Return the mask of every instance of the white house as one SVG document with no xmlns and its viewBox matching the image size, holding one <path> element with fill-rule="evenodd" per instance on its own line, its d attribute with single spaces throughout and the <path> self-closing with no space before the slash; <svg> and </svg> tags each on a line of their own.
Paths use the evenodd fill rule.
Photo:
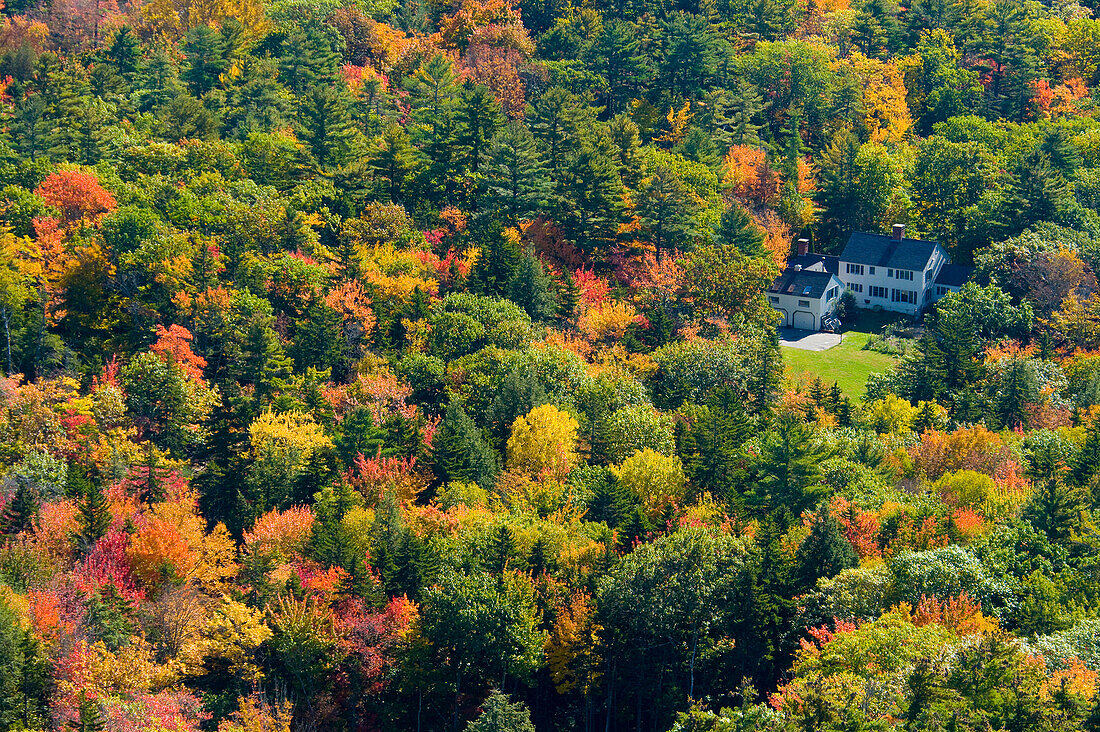
<svg viewBox="0 0 1100 732">
<path fill-rule="evenodd" d="M 934 302 L 949 292 L 958 292 L 970 276 L 973 268 L 952 264 L 943 247 L 935 242 L 906 238 L 903 225 L 895 225 L 890 236 L 859 232 L 853 233 L 839 257 L 808 252 L 808 239 L 799 239 L 796 254 L 768 291 L 769 302 L 782 316 L 782 326 L 816 331 L 821 330 L 827 317 L 832 315 L 844 290 L 852 292 L 857 307 L 868 309 L 876 308 L 917 316 Z"/>
<path fill-rule="evenodd" d="M 905 238 L 903 225 L 895 224 L 891 236 L 858 232 L 852 233 L 838 260 L 838 275 L 853 294 L 859 307 L 868 309 L 877 307 L 916 316 L 935 300 L 935 283 L 943 267 L 950 262 L 945 250 L 936 242 Z"/>
<path fill-rule="evenodd" d="M 773 283 L 768 292 L 769 302 L 782 316 L 782 326 L 814 331 L 822 330 L 825 319 L 833 313 L 844 290 L 844 284 L 835 274 L 835 258 L 808 254 L 802 240 L 800 244 L 800 256 L 793 258 L 784 271 Z M 833 271 L 828 270 L 832 258 Z"/>
</svg>

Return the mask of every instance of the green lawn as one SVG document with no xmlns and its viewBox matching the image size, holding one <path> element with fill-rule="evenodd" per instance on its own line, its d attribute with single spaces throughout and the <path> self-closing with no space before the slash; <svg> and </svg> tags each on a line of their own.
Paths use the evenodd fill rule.
<svg viewBox="0 0 1100 732">
<path fill-rule="evenodd" d="M 861 398 L 864 394 L 866 381 L 871 373 L 883 371 L 897 362 L 893 357 L 870 350 L 861 350 L 871 334 L 864 332 L 850 331 L 844 333 L 842 343 L 825 351 L 810 351 L 786 347 L 782 348 L 788 374 L 794 379 L 809 382 L 817 375 L 828 385 L 837 382 L 843 393 L 853 399 Z"/>
</svg>

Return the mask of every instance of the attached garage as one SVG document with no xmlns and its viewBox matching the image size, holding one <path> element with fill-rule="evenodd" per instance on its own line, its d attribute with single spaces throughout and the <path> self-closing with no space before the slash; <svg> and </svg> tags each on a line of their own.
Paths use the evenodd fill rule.
<svg viewBox="0 0 1100 732">
<path fill-rule="evenodd" d="M 797 329 L 816 331 L 818 329 L 815 316 L 812 313 L 804 311 L 795 311 L 793 314 L 793 327 Z"/>
</svg>

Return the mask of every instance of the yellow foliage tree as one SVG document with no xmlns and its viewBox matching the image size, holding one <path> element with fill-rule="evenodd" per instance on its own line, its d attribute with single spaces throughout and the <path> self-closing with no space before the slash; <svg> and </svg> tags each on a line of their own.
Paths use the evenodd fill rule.
<svg viewBox="0 0 1100 732">
<path fill-rule="evenodd" d="M 577 690 L 586 695 L 599 685 L 601 678 L 600 670 L 601 660 L 595 650 L 599 645 L 598 634 L 601 629 L 594 619 L 595 613 L 588 596 L 579 592 L 571 600 L 568 606 L 562 608 L 547 639 L 545 649 L 552 679 L 558 692 L 563 695 Z"/>
<path fill-rule="evenodd" d="M 517 417 L 512 426 L 512 432 L 507 444 L 508 469 L 558 480 L 564 478 L 577 462 L 576 444 L 579 424 L 572 416 L 550 404 L 533 408 L 526 416 Z"/>
<path fill-rule="evenodd" d="M 863 106 L 866 126 L 870 134 L 871 142 L 894 143 L 904 140 L 911 131 L 913 123 L 906 99 L 907 92 L 902 71 L 894 64 L 865 56 L 857 51 L 852 51 L 849 55 L 836 61 L 835 66 L 838 71 L 851 74 L 858 80 L 863 91 Z"/>
<path fill-rule="evenodd" d="M 183 37 L 188 31 L 201 25 L 216 25 L 229 18 L 233 18 L 241 23 L 248 38 L 258 38 L 270 27 L 264 13 L 263 0 L 150 0 L 141 6 L 139 15 L 143 31 L 154 38 L 164 40 L 177 40 Z"/>
<path fill-rule="evenodd" d="M 248 683 L 257 683 L 263 680 L 263 672 L 255 662 L 254 651 L 272 637 L 272 631 L 264 622 L 264 614 L 224 595 L 220 604 L 213 611 L 207 621 L 202 639 L 188 649 L 190 664 L 197 672 L 213 661 L 228 665 L 230 674 Z"/>
<path fill-rule="evenodd" d="M 635 453 L 614 470 L 623 485 L 636 493 L 640 498 L 648 516 L 653 519 L 659 519 L 669 505 L 683 501 L 686 478 L 680 458 L 676 456 L 667 456 L 648 448 Z"/>
<path fill-rule="evenodd" d="M 289 732 L 293 709 L 288 701 L 272 703 L 262 696 L 252 695 L 241 700 L 239 710 L 232 715 L 230 719 L 224 720 L 219 724 L 218 732 Z"/>
</svg>

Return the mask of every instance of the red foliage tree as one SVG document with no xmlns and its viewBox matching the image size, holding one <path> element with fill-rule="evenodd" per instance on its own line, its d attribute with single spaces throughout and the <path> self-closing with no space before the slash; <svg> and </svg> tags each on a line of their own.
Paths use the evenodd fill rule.
<svg viewBox="0 0 1100 732">
<path fill-rule="evenodd" d="M 113 195 L 102 187 L 94 174 L 73 170 L 51 173 L 35 190 L 35 194 L 44 200 L 46 204 L 58 209 L 66 226 L 70 227 L 81 221 L 96 223 L 105 214 L 117 208 L 117 203 Z"/>
</svg>

